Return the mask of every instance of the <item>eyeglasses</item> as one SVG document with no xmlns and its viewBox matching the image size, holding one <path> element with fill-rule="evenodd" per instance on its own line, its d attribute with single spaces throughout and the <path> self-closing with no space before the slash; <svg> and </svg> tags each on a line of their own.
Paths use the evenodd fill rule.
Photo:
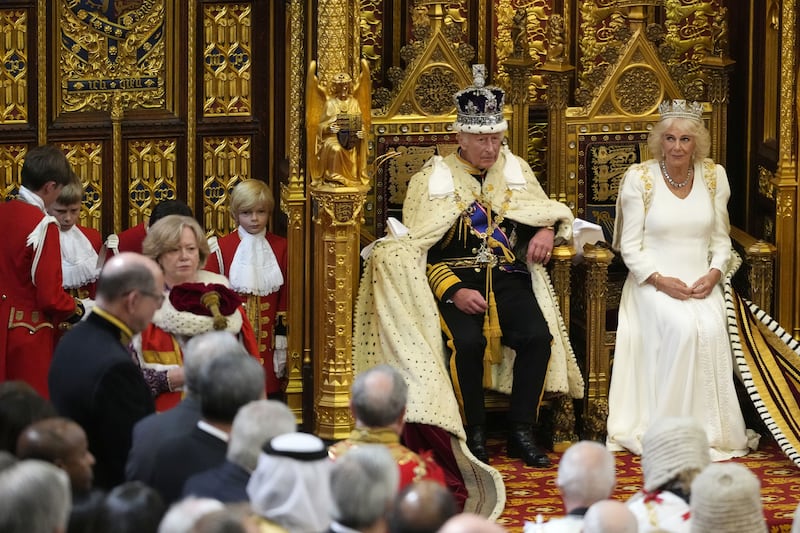
<svg viewBox="0 0 800 533">
<path fill-rule="evenodd" d="M 159 306 L 160 306 L 164 303 L 165 297 L 163 293 L 157 293 L 146 291 L 139 290 L 140 294 L 151 297 L 157 301 Z"/>
</svg>

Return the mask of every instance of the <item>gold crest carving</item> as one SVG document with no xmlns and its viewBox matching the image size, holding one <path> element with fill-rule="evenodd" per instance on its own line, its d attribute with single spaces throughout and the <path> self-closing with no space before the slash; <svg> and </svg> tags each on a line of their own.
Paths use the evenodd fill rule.
<svg viewBox="0 0 800 533">
<path fill-rule="evenodd" d="M 167 50 L 167 0 L 70 0 L 62 4 L 58 20 L 59 61 L 61 93 L 60 111 L 67 112 L 110 109 L 113 93 L 123 93 L 122 104 L 124 109 L 148 108 L 161 108 L 165 107 Z"/>
</svg>

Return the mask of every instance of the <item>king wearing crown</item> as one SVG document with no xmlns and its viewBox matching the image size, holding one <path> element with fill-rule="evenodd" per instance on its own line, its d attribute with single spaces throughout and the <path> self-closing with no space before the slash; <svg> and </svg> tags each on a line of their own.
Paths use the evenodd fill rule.
<svg viewBox="0 0 800 533">
<path fill-rule="evenodd" d="M 510 394 L 509 428 L 506 452 L 531 466 L 544 467 L 551 465 L 547 453 L 535 443 L 533 431 L 544 389 L 565 393 L 582 389 L 582 381 L 544 270 L 556 240 L 570 239 L 573 216 L 568 207 L 547 197 L 526 161 L 512 154 L 505 144 L 504 91 L 486 85 L 483 65 L 474 68 L 474 85 L 458 92 L 454 98 L 457 114 L 455 122 L 459 149 L 446 157 L 434 156 L 410 181 L 403 208 L 403 222 L 408 228 L 407 236 L 379 241 L 368 258 L 357 304 L 354 358 L 357 372 L 382 362 L 401 368 L 410 384 L 406 434 L 413 433 L 420 448 L 433 448 L 435 457 L 452 459 L 439 464 L 453 464 L 452 454 L 463 467 L 453 477 L 487 474 L 482 487 L 500 478 L 490 467 L 486 439 L 485 388 L 492 388 Z"/>
</svg>

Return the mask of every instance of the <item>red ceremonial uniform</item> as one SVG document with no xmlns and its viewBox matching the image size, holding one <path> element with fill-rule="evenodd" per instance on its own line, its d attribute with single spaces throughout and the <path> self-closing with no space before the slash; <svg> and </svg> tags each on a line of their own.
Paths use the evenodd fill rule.
<svg viewBox="0 0 800 533">
<path fill-rule="evenodd" d="M 260 355 L 264 362 L 267 394 L 281 392 L 281 383 L 275 373 L 273 362 L 275 339 L 274 341 L 276 319 L 278 315 L 285 316 L 287 308 L 288 293 L 287 274 L 287 242 L 285 238 L 266 232 L 265 237 L 274 254 L 283 277 L 284 283 L 277 291 L 263 296 L 239 292 L 246 309 L 248 317 L 255 331 Z M 204 269 L 230 277 L 230 268 L 241 239 L 237 231 L 218 239 L 218 252 L 211 251 Z M 219 254 L 222 258 L 222 268 L 220 267 Z"/>
<path fill-rule="evenodd" d="M 0 225 L 3 229 L 2 250 L 0 257 L 0 317 L 7 327 L 0 328 L 0 381 L 11 380 L 23 380 L 29 383 L 43 396 L 48 397 L 47 379 L 54 346 L 56 326 L 76 312 L 76 301 L 62 288 L 61 258 L 58 223 L 50 216 L 46 221 L 44 212 L 38 207 L 19 200 L 12 200 L 0 205 Z"/>
<path fill-rule="evenodd" d="M 385 446 L 390 452 L 397 463 L 400 476 L 399 485 L 399 490 L 411 483 L 423 480 L 432 480 L 446 487 L 443 469 L 432 459 L 430 452 L 418 454 L 402 445 L 399 441 L 399 436 L 391 428 L 355 428 L 347 439 L 338 442 L 329 447 L 328 453 L 330 458 L 334 460 L 345 454 L 351 449 L 363 444 L 376 444 Z"/>
</svg>

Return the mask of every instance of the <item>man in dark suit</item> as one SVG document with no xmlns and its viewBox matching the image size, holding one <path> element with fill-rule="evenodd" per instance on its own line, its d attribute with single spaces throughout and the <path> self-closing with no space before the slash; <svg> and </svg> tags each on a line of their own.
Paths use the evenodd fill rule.
<svg viewBox="0 0 800 533">
<path fill-rule="evenodd" d="M 256 468 L 259 454 L 264 444 L 275 436 L 296 431 L 296 418 L 286 404 L 273 400 L 260 400 L 249 403 L 241 408 L 234 419 L 227 450 L 226 460 L 218 466 L 194 475 L 187 480 L 183 488 L 183 497 L 190 496 L 211 498 L 227 503 L 250 502 L 246 489 L 251 474 Z"/>
<path fill-rule="evenodd" d="M 155 453 L 167 439 L 192 431 L 201 417 L 199 385 L 199 377 L 201 368 L 216 356 L 239 348 L 239 342 L 233 334 L 221 331 L 215 331 L 198 335 L 189 340 L 184 350 L 184 397 L 178 405 L 164 412 L 151 414 L 138 422 L 133 429 L 132 444 L 125 470 L 126 480 L 148 480 L 152 478 Z"/>
<path fill-rule="evenodd" d="M 82 426 L 88 438 L 89 449 L 96 459 L 94 470 L 96 487 L 110 489 L 124 481 L 124 466 L 130 448 L 132 427 L 136 422 L 154 411 L 154 400 L 139 368 L 128 348 L 132 336 L 146 327 L 163 301 L 163 275 L 157 263 L 139 254 L 123 253 L 107 262 L 98 279 L 96 305 L 91 314 L 63 337 L 55 351 L 48 379 L 52 402 L 61 415 L 72 419 Z"/>
<path fill-rule="evenodd" d="M 152 475 L 149 479 L 142 480 L 160 492 L 165 503 L 169 505 L 180 499 L 184 483 L 190 476 L 219 465 L 224 461 L 232 423 L 239 409 L 249 402 L 265 398 L 264 368 L 238 343 L 235 348 L 216 357 L 203 366 L 200 373 L 199 388 L 202 417 L 191 431 L 166 439 L 155 452 Z"/>
</svg>

